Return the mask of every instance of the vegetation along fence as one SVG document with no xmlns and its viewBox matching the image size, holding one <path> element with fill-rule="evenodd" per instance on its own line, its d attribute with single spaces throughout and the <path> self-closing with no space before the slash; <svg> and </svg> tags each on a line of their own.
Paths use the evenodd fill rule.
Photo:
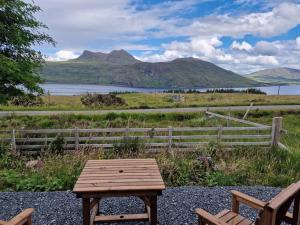
<svg viewBox="0 0 300 225">
<path fill-rule="evenodd" d="M 35 154 L 41 151 L 47 151 L 53 143 L 59 137 L 63 140 L 62 147 L 68 150 L 94 149 L 99 148 L 103 149 L 112 148 L 116 145 L 122 143 L 126 140 L 138 139 L 146 149 L 155 150 L 159 150 L 163 149 L 168 150 L 193 150 L 214 143 L 229 148 L 236 146 L 259 146 L 266 147 L 277 146 L 285 148 L 280 142 L 280 138 L 282 129 L 282 117 L 277 117 L 273 118 L 273 125 L 269 126 L 231 117 L 209 112 L 205 112 L 210 116 L 215 117 L 219 117 L 224 119 L 242 123 L 245 126 L 223 127 L 177 127 L 155 128 L 132 128 L 128 127 L 122 128 L 76 129 L 49 129 L 0 131 L 0 144 L 10 144 L 12 151 L 28 154 Z"/>
</svg>

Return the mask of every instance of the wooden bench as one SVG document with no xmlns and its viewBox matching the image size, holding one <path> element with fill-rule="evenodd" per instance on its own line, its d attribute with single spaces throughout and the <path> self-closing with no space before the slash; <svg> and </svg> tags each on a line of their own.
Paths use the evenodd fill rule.
<svg viewBox="0 0 300 225">
<path fill-rule="evenodd" d="M 300 181 L 292 184 L 282 191 L 269 202 L 265 202 L 237 191 L 232 191 L 232 209 L 230 210 L 225 209 L 217 214 L 213 215 L 207 212 L 202 209 L 196 209 L 196 214 L 198 215 L 198 219 L 199 225 L 229 225 L 227 224 L 234 225 L 278 225 L 284 222 L 293 225 L 300 225 L 300 209 L 299 211 L 300 203 L 299 204 L 300 196 Z M 259 213 L 255 222 L 248 219 L 244 217 L 239 214 L 239 208 L 240 204 L 244 204 L 254 209 L 258 210 Z M 287 212 L 293 203 L 293 213 Z"/>
<path fill-rule="evenodd" d="M 10 220 L 8 221 L 4 221 L 0 220 L 0 225 L 32 225 L 32 221 L 31 216 L 34 211 L 34 209 L 30 208 L 28 209 L 26 209 L 16 216 Z"/>
</svg>

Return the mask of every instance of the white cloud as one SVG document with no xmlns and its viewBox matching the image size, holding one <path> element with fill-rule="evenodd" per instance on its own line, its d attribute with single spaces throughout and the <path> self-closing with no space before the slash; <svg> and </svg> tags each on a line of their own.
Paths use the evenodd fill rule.
<svg viewBox="0 0 300 225">
<path fill-rule="evenodd" d="M 300 49 L 300 38 L 299 36 L 296 40 L 296 44 L 298 49 Z"/>
<path fill-rule="evenodd" d="M 257 12 L 246 13 L 241 10 L 234 14 L 220 14 L 218 10 L 214 13 L 205 17 L 187 18 L 181 15 L 190 11 L 197 3 L 211 0 L 162 1 L 153 5 L 142 5 L 140 0 L 112 0 L 108 1 L 100 0 L 35 0 L 36 4 L 40 5 L 43 11 L 39 16 L 42 21 L 49 26 L 49 32 L 57 40 L 60 51 L 48 58 L 52 60 L 65 60 L 78 57 L 77 53 L 84 49 L 107 52 L 114 49 L 136 50 L 144 51 L 144 55 L 139 55 L 139 59 L 149 61 L 166 61 L 181 57 L 195 57 L 207 60 L 235 71 L 244 73 L 259 68 L 282 65 L 287 66 L 300 67 L 298 60 L 300 56 L 300 36 L 295 40 L 286 41 L 260 42 L 253 46 L 245 41 L 234 41 L 228 49 L 221 41 L 224 36 L 241 40 L 246 34 L 261 37 L 271 37 L 285 33 L 300 23 L 300 4 L 296 4 L 296 1 L 264 0 L 236 0 L 239 4 L 253 5 L 268 5 L 262 11 L 259 7 Z M 185 37 L 188 41 L 177 41 L 161 44 L 160 48 L 136 43 L 151 43 L 151 38 L 161 38 L 163 37 Z"/>
<path fill-rule="evenodd" d="M 231 49 L 243 51 L 247 51 L 249 52 L 253 50 L 253 47 L 248 42 L 244 41 L 243 42 L 233 41 L 233 43 L 231 45 Z"/>
<path fill-rule="evenodd" d="M 223 44 L 218 37 L 211 37 L 207 38 L 199 37 L 193 37 L 190 41 L 182 42 L 174 41 L 169 44 L 162 45 L 165 51 L 161 54 L 147 55 L 140 57 L 141 60 L 150 61 L 168 61 L 172 60 L 176 58 L 189 57 L 201 58 L 206 60 L 218 62 L 228 62 L 234 60 L 232 56 L 223 52 L 219 47 Z"/>
<path fill-rule="evenodd" d="M 276 46 L 272 43 L 264 41 L 260 41 L 256 43 L 255 47 L 255 51 L 259 54 L 270 56 L 276 55 L 278 52 L 278 50 Z"/>
<path fill-rule="evenodd" d="M 279 63 L 277 59 L 275 58 L 277 57 L 271 56 L 263 56 L 259 55 L 261 56 L 249 56 L 245 57 L 242 61 L 241 59 L 242 62 L 256 65 L 270 65 L 274 66 L 279 65 Z"/>
<path fill-rule="evenodd" d="M 39 15 L 40 19 L 49 27 L 49 33 L 57 40 L 59 48 L 92 48 L 90 47 L 101 49 L 107 48 L 112 51 L 111 46 L 118 45 L 139 40 L 143 40 L 155 36 L 171 36 L 186 20 L 180 17 L 168 17 L 171 13 L 187 10 L 200 1 L 197 0 L 169 1 L 156 4 L 141 10 L 136 8 L 138 6 L 131 0 L 112 0 L 108 1 L 94 0 L 35 0 L 36 4 L 40 6 L 43 10 Z"/>
<path fill-rule="evenodd" d="M 292 3 L 282 3 L 270 11 L 259 13 L 252 13 L 240 16 L 220 15 L 211 15 L 201 19 L 197 20 L 193 23 L 188 31 L 192 34 L 197 35 L 210 35 L 214 34 L 217 35 L 226 36 L 241 37 L 248 34 L 251 34 L 256 36 L 269 37 L 282 34 L 286 32 L 300 23 L 300 5 Z"/>
<path fill-rule="evenodd" d="M 63 61 L 76 58 L 79 57 L 79 54 L 76 54 L 75 52 L 68 50 L 61 50 L 57 52 L 54 55 L 50 56 L 49 55 L 46 59 L 49 61 Z"/>
</svg>

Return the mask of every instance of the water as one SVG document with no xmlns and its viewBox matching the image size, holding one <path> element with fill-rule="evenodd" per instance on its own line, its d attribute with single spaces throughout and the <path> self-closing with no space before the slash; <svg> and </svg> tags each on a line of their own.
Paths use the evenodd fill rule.
<svg viewBox="0 0 300 225">
<path fill-rule="evenodd" d="M 93 85 L 70 84 L 44 84 L 40 86 L 45 90 L 46 94 L 49 91 L 51 95 L 63 95 L 67 96 L 84 94 L 88 92 L 93 93 L 99 93 L 106 94 L 110 92 L 142 92 L 146 93 L 161 92 L 168 89 L 143 88 L 139 88 L 123 87 L 115 86 Z M 281 86 L 279 91 L 280 95 L 300 95 L 300 85 L 291 85 L 287 86 Z M 277 95 L 278 91 L 278 86 L 270 86 L 266 87 L 256 87 L 265 92 L 269 95 Z M 208 89 L 196 89 L 201 91 L 205 91 Z M 246 89 L 244 88 L 233 88 L 239 90 Z"/>
</svg>

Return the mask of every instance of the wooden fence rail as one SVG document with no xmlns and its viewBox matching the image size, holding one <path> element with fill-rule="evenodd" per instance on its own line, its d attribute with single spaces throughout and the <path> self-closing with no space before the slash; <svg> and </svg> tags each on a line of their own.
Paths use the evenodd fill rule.
<svg viewBox="0 0 300 225">
<path fill-rule="evenodd" d="M 90 129 L 56 129 L 34 130 L 24 130 L 2 131 L 2 138 L 0 138 L 0 143 L 4 143 L 11 144 L 12 150 L 27 153 L 32 151 L 46 150 L 52 142 L 56 139 L 58 134 L 61 134 L 65 143 L 64 148 L 76 150 L 82 148 L 112 148 L 116 143 L 120 143 L 127 138 L 137 138 L 141 140 L 147 148 L 163 148 L 170 150 L 173 148 L 196 148 L 208 145 L 212 142 L 216 142 L 221 145 L 230 147 L 235 146 L 265 146 L 278 145 L 280 133 L 277 128 L 269 126 L 261 126 L 259 127 L 179 127 L 157 128 L 112 128 Z M 278 126 L 276 122 L 274 126 Z"/>
<path fill-rule="evenodd" d="M 205 112 L 208 116 L 217 117 L 242 123 L 248 126 L 232 127 L 176 127 L 154 128 L 132 128 L 128 127 L 122 128 L 108 128 L 86 129 L 72 128 L 74 129 L 54 129 L 18 130 L 0 131 L 0 144 L 10 144 L 13 153 L 37 153 L 42 150 L 47 151 L 52 142 L 56 140 L 59 134 L 63 137 L 64 144 L 63 147 L 67 149 L 76 150 L 88 148 L 111 148 L 129 138 L 136 138 L 140 140 L 145 147 L 152 149 L 163 148 L 170 151 L 174 148 L 179 149 L 195 149 L 202 146 L 206 146 L 213 142 L 226 147 L 243 146 L 260 146 L 269 147 L 273 146 L 282 148 L 286 148 L 280 141 L 282 129 L 282 117 L 277 117 L 273 118 L 272 126 L 269 126 L 244 120 L 209 112 Z"/>
</svg>

